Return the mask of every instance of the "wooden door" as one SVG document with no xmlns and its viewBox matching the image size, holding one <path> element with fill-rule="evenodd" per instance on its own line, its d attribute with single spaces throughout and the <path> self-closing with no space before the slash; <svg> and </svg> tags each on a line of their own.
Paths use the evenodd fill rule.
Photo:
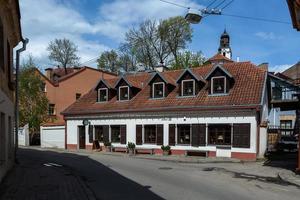
<svg viewBox="0 0 300 200">
<path fill-rule="evenodd" d="M 85 135 L 85 126 L 80 126 L 78 127 L 79 131 L 79 149 L 85 149 L 85 145 L 86 141 L 84 140 L 86 140 Z"/>
</svg>

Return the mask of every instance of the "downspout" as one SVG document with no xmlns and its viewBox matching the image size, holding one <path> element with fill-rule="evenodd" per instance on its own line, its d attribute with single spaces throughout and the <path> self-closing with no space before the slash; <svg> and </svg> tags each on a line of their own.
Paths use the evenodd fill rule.
<svg viewBox="0 0 300 200">
<path fill-rule="evenodd" d="M 16 50 L 16 69 L 15 94 L 15 153 L 14 151 L 15 157 L 15 161 L 17 164 L 17 159 L 16 155 L 18 148 L 18 140 L 19 116 L 19 77 L 20 59 L 20 53 L 26 50 L 26 46 L 29 41 L 29 40 L 27 37 L 26 39 L 22 39 L 23 46 L 20 49 Z"/>
</svg>

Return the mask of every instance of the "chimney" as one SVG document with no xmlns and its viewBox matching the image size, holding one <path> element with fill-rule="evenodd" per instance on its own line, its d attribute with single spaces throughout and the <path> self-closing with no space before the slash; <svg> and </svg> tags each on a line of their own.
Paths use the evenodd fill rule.
<svg viewBox="0 0 300 200">
<path fill-rule="evenodd" d="M 52 76 L 53 68 L 47 68 L 45 69 L 46 75 L 46 76 L 50 81 L 52 78 Z"/>
<path fill-rule="evenodd" d="M 240 62 L 240 58 L 241 57 L 237 56 L 236 61 L 239 62 Z"/>
<path fill-rule="evenodd" d="M 155 71 L 159 72 L 163 72 L 168 70 L 168 68 L 163 64 L 165 63 L 160 63 L 159 65 L 155 67 Z"/>
</svg>

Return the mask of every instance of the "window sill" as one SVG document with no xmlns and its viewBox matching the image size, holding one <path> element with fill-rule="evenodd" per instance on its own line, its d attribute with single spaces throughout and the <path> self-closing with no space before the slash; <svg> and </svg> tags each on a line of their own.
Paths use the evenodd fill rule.
<svg viewBox="0 0 300 200">
<path fill-rule="evenodd" d="M 151 100 L 161 100 L 165 99 L 165 97 L 162 97 L 158 98 L 148 98 Z"/>
<path fill-rule="evenodd" d="M 100 103 L 101 104 L 109 102 L 107 100 L 105 101 L 98 101 L 95 103 Z"/>
<path fill-rule="evenodd" d="M 177 96 L 177 98 L 193 98 L 197 96 L 198 95 L 193 95 L 189 96 Z"/>
<path fill-rule="evenodd" d="M 210 94 L 207 96 L 213 96 L 211 97 L 216 96 L 226 96 L 230 94 L 228 93 L 221 93 L 219 94 Z"/>
</svg>

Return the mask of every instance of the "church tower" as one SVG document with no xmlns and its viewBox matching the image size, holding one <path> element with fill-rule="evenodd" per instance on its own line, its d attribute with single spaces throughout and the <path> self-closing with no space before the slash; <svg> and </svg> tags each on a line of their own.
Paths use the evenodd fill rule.
<svg viewBox="0 0 300 200">
<path fill-rule="evenodd" d="M 232 58 L 232 52 L 230 46 L 230 38 L 228 34 L 225 29 L 223 33 L 220 38 L 220 45 L 218 50 L 219 54 L 220 54 L 230 59 Z"/>
</svg>

